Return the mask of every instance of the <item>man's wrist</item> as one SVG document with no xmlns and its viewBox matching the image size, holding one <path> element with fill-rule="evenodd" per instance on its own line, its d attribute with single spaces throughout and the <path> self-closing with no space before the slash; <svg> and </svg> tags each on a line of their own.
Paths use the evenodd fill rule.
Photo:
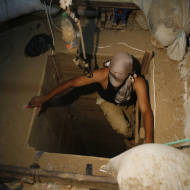
<svg viewBox="0 0 190 190">
<path fill-rule="evenodd" d="M 50 99 L 48 95 L 43 95 L 43 102 L 46 102 Z"/>
</svg>

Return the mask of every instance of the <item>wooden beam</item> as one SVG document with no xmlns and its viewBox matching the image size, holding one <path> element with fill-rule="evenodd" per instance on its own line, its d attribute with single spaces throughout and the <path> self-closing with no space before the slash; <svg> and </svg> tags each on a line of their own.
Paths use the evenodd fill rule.
<svg viewBox="0 0 190 190">
<path fill-rule="evenodd" d="M 102 8 L 106 7 L 115 8 L 123 8 L 136 9 L 140 9 L 133 3 L 126 2 L 126 0 L 121 1 L 115 0 L 73 0 L 72 3 L 73 6 L 78 6 L 95 7 L 102 7 Z"/>
<path fill-rule="evenodd" d="M 41 182 L 54 182 L 62 184 L 68 184 L 70 185 L 77 184 L 90 188 L 103 189 L 107 189 L 118 190 L 118 185 L 116 180 L 112 177 L 98 176 L 94 176 L 77 174 L 69 173 L 65 173 L 61 171 L 57 171 L 40 169 L 34 169 L 22 167 L 18 167 L 9 165 L 4 165 L 0 164 L 0 178 L 9 178 L 13 178 L 20 179 L 24 177 L 36 177 L 36 179 L 40 179 Z"/>
</svg>

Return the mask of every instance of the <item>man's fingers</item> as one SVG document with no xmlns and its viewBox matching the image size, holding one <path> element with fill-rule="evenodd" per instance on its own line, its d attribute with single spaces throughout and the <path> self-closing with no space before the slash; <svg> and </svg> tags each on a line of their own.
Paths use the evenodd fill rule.
<svg viewBox="0 0 190 190">
<path fill-rule="evenodd" d="M 38 96 L 34 96 L 36 97 L 33 97 L 30 101 L 28 105 L 32 108 L 38 107 L 37 108 L 41 109 L 43 103 L 42 99 L 43 101 L 42 97 Z"/>
<path fill-rule="evenodd" d="M 28 105 L 32 108 L 36 107 L 40 107 L 41 105 L 41 104 L 38 98 L 37 97 L 33 97 L 30 101 Z"/>
<path fill-rule="evenodd" d="M 34 106 L 35 108 L 35 102 L 36 102 L 35 98 L 32 98 L 29 103 L 28 105 L 33 108 Z"/>
<path fill-rule="evenodd" d="M 28 105 L 28 106 L 32 108 L 36 107 L 36 106 L 31 100 Z"/>
</svg>

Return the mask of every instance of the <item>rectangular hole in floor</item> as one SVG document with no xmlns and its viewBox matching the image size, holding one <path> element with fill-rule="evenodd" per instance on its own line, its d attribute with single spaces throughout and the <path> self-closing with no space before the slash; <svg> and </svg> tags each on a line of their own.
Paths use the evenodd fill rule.
<svg viewBox="0 0 190 190">
<path fill-rule="evenodd" d="M 36 150 L 41 151 L 56 153 L 83 155 L 110 158 L 126 150 L 126 146 L 124 142 L 124 136 L 117 133 L 112 129 L 99 106 L 96 103 L 96 97 L 97 95 L 95 91 L 97 85 L 92 85 L 84 87 L 78 88 L 66 94 L 61 94 L 48 103 L 47 107 L 41 115 L 35 117 L 28 142 L 30 146 L 34 147 Z M 64 54 L 56 54 L 56 66 L 63 81 L 69 79 L 82 73 L 82 71 L 72 63 L 73 56 Z M 42 88 L 42 94 L 49 91 L 58 85 L 55 79 L 55 70 L 52 64 L 52 57 L 49 57 L 46 67 L 45 76 Z M 102 64 L 109 57 L 99 57 L 98 62 Z"/>
</svg>

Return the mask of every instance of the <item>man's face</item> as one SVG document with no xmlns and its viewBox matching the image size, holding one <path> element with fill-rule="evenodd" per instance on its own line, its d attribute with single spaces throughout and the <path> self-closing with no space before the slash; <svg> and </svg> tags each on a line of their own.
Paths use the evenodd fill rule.
<svg viewBox="0 0 190 190">
<path fill-rule="evenodd" d="M 121 53 L 117 53 L 112 59 L 110 63 L 110 70 L 109 77 L 111 84 L 115 87 L 119 87 L 124 81 L 127 77 L 129 75 L 127 74 L 132 72 L 132 58 L 129 54 L 124 52 L 119 52 Z"/>
<path fill-rule="evenodd" d="M 110 70 L 109 74 L 109 78 L 111 83 L 114 87 L 118 87 L 123 83 L 126 78 L 126 74 L 121 73 L 112 71 Z"/>
</svg>

